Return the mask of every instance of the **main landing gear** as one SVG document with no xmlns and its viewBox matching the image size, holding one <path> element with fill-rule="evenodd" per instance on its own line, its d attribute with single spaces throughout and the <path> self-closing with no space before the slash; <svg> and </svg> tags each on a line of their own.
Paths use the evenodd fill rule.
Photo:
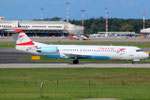
<svg viewBox="0 0 150 100">
<path fill-rule="evenodd" d="M 135 61 L 132 61 L 132 64 L 135 64 Z"/>
<path fill-rule="evenodd" d="M 79 63 L 78 59 L 74 59 L 76 60 L 73 60 L 73 64 L 78 64 Z"/>
</svg>

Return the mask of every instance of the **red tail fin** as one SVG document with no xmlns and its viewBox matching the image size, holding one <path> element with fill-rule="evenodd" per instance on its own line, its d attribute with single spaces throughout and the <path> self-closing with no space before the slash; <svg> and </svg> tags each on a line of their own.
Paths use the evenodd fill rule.
<svg viewBox="0 0 150 100">
<path fill-rule="evenodd" d="M 15 40 L 17 45 L 21 46 L 34 45 L 34 44 L 31 39 L 27 36 L 23 30 L 19 29 L 12 29 L 12 35 L 14 39 Z M 11 33 L 11 30 L 10 31 Z"/>
</svg>

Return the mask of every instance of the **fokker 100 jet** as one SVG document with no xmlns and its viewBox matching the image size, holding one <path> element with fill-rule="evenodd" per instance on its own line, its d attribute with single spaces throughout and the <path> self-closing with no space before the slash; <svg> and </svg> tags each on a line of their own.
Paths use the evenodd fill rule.
<svg viewBox="0 0 150 100">
<path fill-rule="evenodd" d="M 8 32 L 12 34 L 12 36 L 16 42 L 16 49 L 19 50 L 30 53 L 36 54 L 42 56 L 53 58 L 60 58 L 69 59 L 73 59 L 73 64 L 77 64 L 79 63 L 79 59 L 113 59 L 128 60 L 132 60 L 133 62 L 138 61 L 142 60 L 140 59 L 145 59 L 149 57 L 149 55 L 145 52 L 143 52 L 140 48 L 131 46 L 104 46 L 98 45 L 100 46 L 82 45 L 50 45 L 37 42 L 33 41 L 27 36 L 23 30 L 17 29 L 13 29 L 12 30 L 8 30 L 6 31 L 10 31 Z"/>
</svg>

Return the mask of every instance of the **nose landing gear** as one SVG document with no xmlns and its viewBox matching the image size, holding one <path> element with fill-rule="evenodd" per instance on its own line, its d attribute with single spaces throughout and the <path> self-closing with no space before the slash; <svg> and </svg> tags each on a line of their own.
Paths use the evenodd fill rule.
<svg viewBox="0 0 150 100">
<path fill-rule="evenodd" d="M 136 64 L 134 63 L 141 60 L 139 59 L 133 59 L 132 64 Z"/>
</svg>

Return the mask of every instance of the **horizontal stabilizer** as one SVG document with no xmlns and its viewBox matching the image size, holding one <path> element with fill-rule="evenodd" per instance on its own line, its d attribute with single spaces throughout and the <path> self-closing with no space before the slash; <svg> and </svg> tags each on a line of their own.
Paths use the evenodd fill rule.
<svg viewBox="0 0 150 100">
<path fill-rule="evenodd" d="M 20 29 L 11 29 L 9 30 L 4 30 L 5 32 L 14 33 L 24 33 L 24 31 Z"/>
</svg>

